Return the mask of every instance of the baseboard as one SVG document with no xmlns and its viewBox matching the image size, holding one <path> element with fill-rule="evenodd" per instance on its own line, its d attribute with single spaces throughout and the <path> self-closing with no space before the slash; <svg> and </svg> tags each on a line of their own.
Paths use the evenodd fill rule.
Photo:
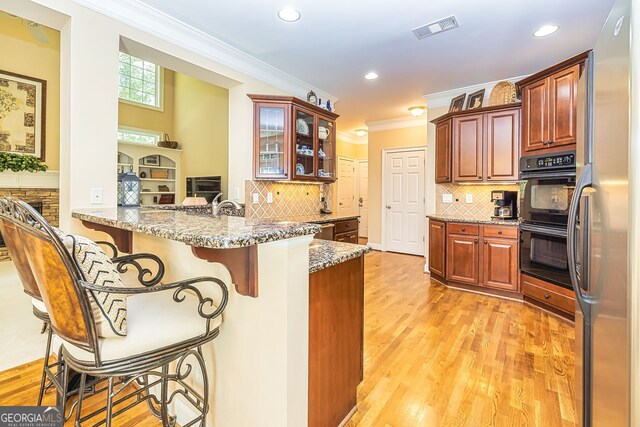
<svg viewBox="0 0 640 427">
<path fill-rule="evenodd" d="M 343 420 L 338 426 L 339 427 L 344 427 L 349 421 L 355 413 L 357 410 L 357 405 L 355 405 Z"/>
<path fill-rule="evenodd" d="M 380 251 L 384 251 L 384 250 L 381 244 L 377 243 L 369 242 L 367 242 L 367 247 L 368 245 L 371 249 Z"/>
</svg>

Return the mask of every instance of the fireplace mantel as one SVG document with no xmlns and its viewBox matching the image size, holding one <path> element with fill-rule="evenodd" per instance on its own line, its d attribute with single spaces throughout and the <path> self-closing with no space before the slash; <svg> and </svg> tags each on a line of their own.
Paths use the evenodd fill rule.
<svg viewBox="0 0 640 427">
<path fill-rule="evenodd" d="M 54 189 L 59 189 L 59 171 L 33 172 L 20 172 L 4 171 L 0 173 L 0 189 L 21 188 Z"/>
</svg>

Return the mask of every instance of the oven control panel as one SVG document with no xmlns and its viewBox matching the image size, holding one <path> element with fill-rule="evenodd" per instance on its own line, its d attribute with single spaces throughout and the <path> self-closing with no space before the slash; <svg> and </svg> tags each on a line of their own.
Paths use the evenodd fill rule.
<svg viewBox="0 0 640 427">
<path fill-rule="evenodd" d="M 576 165 L 575 151 L 570 152 L 556 153 L 551 155 L 522 157 L 521 160 L 521 172 L 524 172 L 563 169 L 574 169 Z"/>
</svg>

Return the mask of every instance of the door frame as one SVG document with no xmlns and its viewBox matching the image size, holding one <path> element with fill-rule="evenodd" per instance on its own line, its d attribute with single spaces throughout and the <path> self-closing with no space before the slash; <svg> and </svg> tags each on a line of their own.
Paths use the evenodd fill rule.
<svg viewBox="0 0 640 427">
<path fill-rule="evenodd" d="M 356 186 L 358 198 L 358 202 L 359 204 L 360 195 L 362 187 L 361 188 L 360 183 L 361 167 L 363 163 L 366 163 L 368 167 L 369 162 L 368 158 L 366 159 L 355 159 L 356 161 L 357 166 L 356 171 L 357 173 Z M 360 210 L 358 205 L 358 209 L 357 212 L 360 217 L 359 219 L 361 220 Z M 369 227 L 369 218 L 367 218 L 367 231 Z M 368 188 L 368 183 L 369 181 L 367 177 L 367 179 L 367 186 Z M 368 240 L 368 230 L 367 232 L 367 236 L 365 236 Z M 360 234 L 361 227 L 359 227 L 359 232 Z"/>
<path fill-rule="evenodd" d="M 354 186 L 353 190 L 354 198 L 354 206 L 356 209 L 356 214 L 358 210 L 355 201 L 355 196 L 358 191 L 358 171 L 357 167 L 358 163 L 358 159 L 353 158 L 345 156 L 336 156 L 336 181 L 337 185 L 335 197 L 336 199 L 335 209 L 337 214 L 340 214 L 339 209 L 339 189 L 341 185 L 339 177 L 339 164 L 340 160 L 346 160 L 353 161 L 354 165 Z"/>
<path fill-rule="evenodd" d="M 386 177 L 387 169 L 386 164 L 387 155 L 389 154 L 401 152 L 415 152 L 422 151 L 424 155 L 425 166 L 423 179 L 425 182 L 423 198 L 423 211 L 426 215 L 426 195 L 427 190 L 426 181 L 426 176 L 428 175 L 426 166 L 427 160 L 427 146 L 408 146 L 410 147 L 394 148 L 388 148 L 382 149 L 382 154 L 381 161 L 382 165 L 381 188 L 381 204 L 380 208 L 381 216 L 381 251 L 387 252 L 387 218 L 385 205 L 386 195 Z M 426 241 L 425 225 L 423 228 L 423 237 Z M 426 225 L 426 217 L 425 215 L 424 222 Z"/>
</svg>

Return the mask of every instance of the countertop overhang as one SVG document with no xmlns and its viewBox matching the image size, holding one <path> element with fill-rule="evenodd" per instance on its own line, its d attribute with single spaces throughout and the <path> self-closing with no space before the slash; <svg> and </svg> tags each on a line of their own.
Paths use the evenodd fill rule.
<svg viewBox="0 0 640 427">
<path fill-rule="evenodd" d="M 142 233 L 177 241 L 196 247 L 220 249 L 239 248 L 317 233 L 321 230 L 320 226 L 308 223 L 255 219 L 231 216 L 224 216 L 214 217 L 209 215 L 182 211 L 150 209 L 142 207 L 133 207 L 129 208 L 119 207 L 117 208 L 80 209 L 72 211 L 72 217 L 83 221 L 134 232 Z"/>
<path fill-rule="evenodd" d="M 313 273 L 361 256 L 371 251 L 371 248 L 367 246 L 321 239 L 313 239 L 309 247 L 309 273 Z"/>
</svg>

